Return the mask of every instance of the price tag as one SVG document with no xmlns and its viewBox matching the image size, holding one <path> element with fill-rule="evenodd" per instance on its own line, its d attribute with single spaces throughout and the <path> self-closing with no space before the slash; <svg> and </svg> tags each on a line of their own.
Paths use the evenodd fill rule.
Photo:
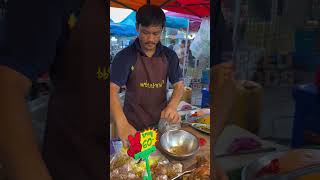
<svg viewBox="0 0 320 180">
<path fill-rule="evenodd" d="M 142 146 L 142 150 L 140 151 L 143 151 L 150 148 L 155 145 L 157 138 L 157 132 L 154 130 L 147 130 L 142 133 L 141 134 L 140 142 Z"/>
<path fill-rule="evenodd" d="M 136 160 L 141 158 L 145 160 L 146 164 L 146 168 L 148 176 L 143 177 L 144 180 L 152 180 L 151 171 L 149 163 L 149 158 L 150 154 L 157 150 L 156 149 L 155 145 L 157 141 L 157 135 L 158 137 L 157 131 L 153 129 L 149 129 L 142 132 L 137 132 L 134 137 L 130 135 L 128 138 L 129 142 L 130 142 L 130 146 L 127 152 L 129 156 L 134 157 Z"/>
</svg>

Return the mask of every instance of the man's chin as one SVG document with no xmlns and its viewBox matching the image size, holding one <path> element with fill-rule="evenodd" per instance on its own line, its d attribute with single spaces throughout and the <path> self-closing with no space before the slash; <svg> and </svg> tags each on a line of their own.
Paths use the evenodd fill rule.
<svg viewBox="0 0 320 180">
<path fill-rule="evenodd" d="M 155 48 L 155 46 L 146 46 L 143 48 L 149 51 L 156 49 Z"/>
</svg>

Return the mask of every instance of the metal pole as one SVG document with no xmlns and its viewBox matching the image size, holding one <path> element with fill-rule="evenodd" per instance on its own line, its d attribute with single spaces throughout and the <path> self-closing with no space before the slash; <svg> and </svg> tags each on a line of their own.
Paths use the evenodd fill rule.
<svg viewBox="0 0 320 180">
<path fill-rule="evenodd" d="M 183 69 L 183 78 L 185 75 L 185 69 L 186 63 L 186 59 L 188 56 L 187 55 L 188 51 L 187 50 L 188 45 L 188 41 L 189 27 L 190 21 L 188 18 L 187 28 L 186 39 L 184 52 L 184 56 Z"/>
</svg>

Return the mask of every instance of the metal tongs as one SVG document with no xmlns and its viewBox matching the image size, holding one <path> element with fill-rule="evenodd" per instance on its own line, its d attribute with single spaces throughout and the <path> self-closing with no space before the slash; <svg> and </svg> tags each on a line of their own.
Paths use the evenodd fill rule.
<svg viewBox="0 0 320 180">
<path fill-rule="evenodd" d="M 181 177 L 186 174 L 192 173 L 196 168 L 193 168 L 193 169 L 185 171 L 181 173 L 175 177 L 170 180 L 175 180 Z"/>
</svg>

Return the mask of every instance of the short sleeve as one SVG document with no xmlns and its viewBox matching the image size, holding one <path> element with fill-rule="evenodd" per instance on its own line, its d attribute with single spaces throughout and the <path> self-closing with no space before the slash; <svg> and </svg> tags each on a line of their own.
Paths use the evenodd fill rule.
<svg viewBox="0 0 320 180">
<path fill-rule="evenodd" d="M 110 78 L 110 82 L 111 82 L 119 86 L 120 87 L 126 85 L 129 75 L 131 71 L 130 67 L 132 66 L 136 59 L 131 53 L 129 55 L 128 49 L 125 49 L 121 51 L 115 56 L 111 65 Z"/>
<path fill-rule="evenodd" d="M 170 50 L 168 50 L 169 52 L 167 57 L 168 59 L 168 77 L 171 84 L 174 84 L 182 80 L 183 80 L 182 71 L 179 65 L 179 59 L 177 55 L 174 51 Z"/>
<path fill-rule="evenodd" d="M 6 51 L 0 54 L 0 65 L 4 65 L 22 74 L 32 81 L 35 81 L 41 73 L 48 71 L 55 58 L 56 50 L 56 44 L 61 32 L 63 23 L 63 14 L 64 12 L 60 1 L 34 0 L 28 1 L 10 0 L 8 4 L 8 10 L 5 27 L 6 39 L 5 47 Z"/>
</svg>

